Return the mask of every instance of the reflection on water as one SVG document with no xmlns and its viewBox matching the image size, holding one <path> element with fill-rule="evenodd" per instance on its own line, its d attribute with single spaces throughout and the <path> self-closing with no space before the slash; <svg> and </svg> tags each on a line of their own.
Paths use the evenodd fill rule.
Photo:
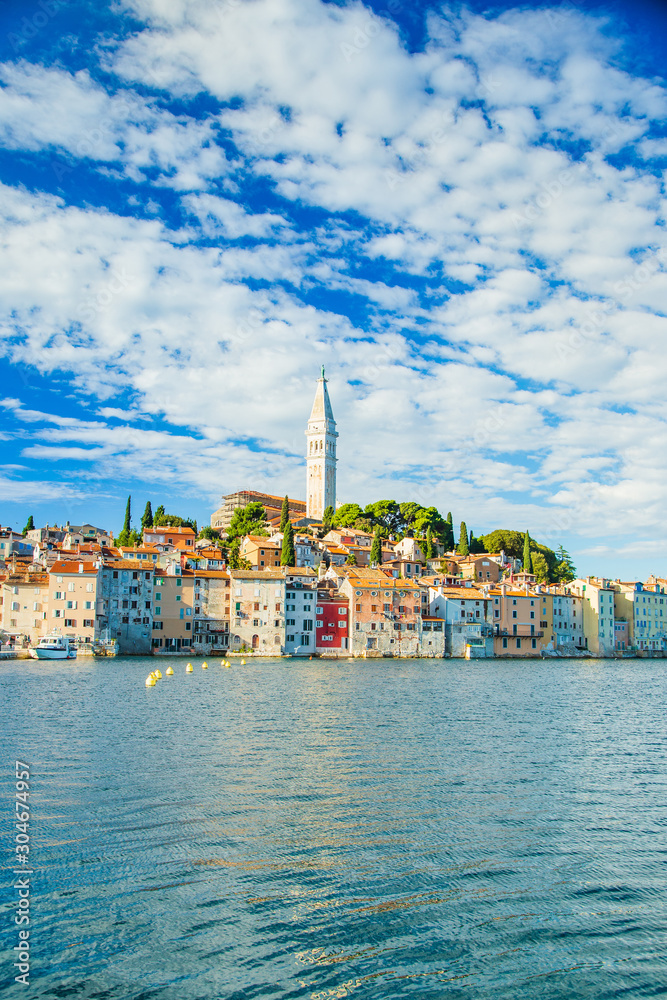
<svg viewBox="0 0 667 1000">
<path fill-rule="evenodd" d="M 3 708 L 3 821 L 11 825 L 11 769 L 16 755 L 33 763 L 33 981 L 28 991 L 11 980 L 15 928 L 2 921 L 5 996 L 188 1000 L 203 998 L 500 998 L 644 997 L 662 995 L 667 978 L 666 759 L 666 670 L 665 661 L 379 661 L 348 663 L 254 661 L 185 674 L 185 660 L 172 659 L 175 673 L 148 690 L 143 683 L 155 660 L 0 663 L 0 697 Z"/>
</svg>

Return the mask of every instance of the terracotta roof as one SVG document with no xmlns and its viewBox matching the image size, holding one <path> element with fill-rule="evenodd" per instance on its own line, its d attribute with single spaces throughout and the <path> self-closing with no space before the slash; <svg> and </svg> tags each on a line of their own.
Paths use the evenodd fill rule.
<svg viewBox="0 0 667 1000">
<path fill-rule="evenodd" d="M 490 600 L 490 596 L 484 596 L 482 592 L 473 588 L 468 588 L 442 587 L 442 596 L 459 600 L 463 599 L 470 600 Z"/>
<path fill-rule="evenodd" d="M 158 533 L 165 534 L 169 533 L 184 534 L 190 534 L 194 535 L 195 533 L 193 528 L 186 526 L 176 526 L 161 525 L 157 526 L 154 526 L 144 529 L 144 533 Z"/>
<path fill-rule="evenodd" d="M 50 568 L 50 573 L 79 575 L 79 566 L 83 565 L 84 569 L 82 575 L 90 573 L 98 573 L 98 567 L 94 562 L 89 562 L 78 560 L 71 560 L 66 562 L 55 562 Z"/>
<path fill-rule="evenodd" d="M 282 568 L 262 568 L 255 570 L 244 570 L 230 569 L 229 573 L 232 578 L 245 579 L 262 579 L 283 580 Z"/>
</svg>

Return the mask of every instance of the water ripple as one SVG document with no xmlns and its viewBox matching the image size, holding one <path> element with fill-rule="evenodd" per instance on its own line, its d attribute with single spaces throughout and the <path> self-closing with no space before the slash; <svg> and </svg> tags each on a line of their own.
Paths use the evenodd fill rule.
<svg viewBox="0 0 667 1000">
<path fill-rule="evenodd" d="M 184 661 L 173 659 L 175 675 L 146 690 L 143 682 L 154 661 L 121 659 L 70 665 L 2 662 L 0 684 L 6 724 L 0 737 L 5 761 L 29 757 L 33 767 L 32 997 L 128 1000 L 403 998 L 474 1000 L 601 1000 L 665 995 L 667 918 L 667 811 L 666 666 L 664 661 L 463 662 L 409 661 L 335 664 L 251 661 L 246 667 L 184 675 Z M 27 996 L 10 974 L 15 930 L 8 920 L 2 924 L 3 997 Z M 5 768 L 2 780 L 5 803 L 12 793 Z"/>
</svg>

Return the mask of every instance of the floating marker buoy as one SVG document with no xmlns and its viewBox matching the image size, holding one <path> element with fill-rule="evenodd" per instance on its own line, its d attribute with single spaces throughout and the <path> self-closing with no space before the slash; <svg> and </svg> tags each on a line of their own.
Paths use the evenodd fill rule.
<svg viewBox="0 0 667 1000">
<path fill-rule="evenodd" d="M 154 670 L 154 675 L 156 679 L 162 679 L 162 675 L 159 669 L 158 668 L 155 672 Z"/>
<path fill-rule="evenodd" d="M 202 665 L 202 669 L 208 669 L 208 664 L 205 662 L 203 662 Z"/>
<path fill-rule="evenodd" d="M 246 665 L 246 663 L 245 659 L 242 659 L 241 661 L 241 665 Z"/>
<path fill-rule="evenodd" d="M 148 687 L 154 687 L 156 682 L 155 679 L 152 675 L 149 675 L 146 679 L 145 686 Z"/>
<path fill-rule="evenodd" d="M 193 668 L 191 664 L 192 663 L 188 663 L 186 667 L 186 672 L 193 672 Z"/>
<path fill-rule="evenodd" d="M 228 662 L 224 662 L 223 665 L 226 668 L 230 668 L 231 666 L 232 665 Z"/>
<path fill-rule="evenodd" d="M 166 671 L 166 675 L 169 676 L 173 675 L 174 673 L 173 667 L 169 666 Z"/>
</svg>

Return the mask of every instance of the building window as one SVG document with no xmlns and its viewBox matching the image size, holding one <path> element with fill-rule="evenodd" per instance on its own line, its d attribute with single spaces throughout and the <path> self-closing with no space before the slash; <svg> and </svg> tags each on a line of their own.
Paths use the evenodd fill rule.
<svg viewBox="0 0 667 1000">
<path fill-rule="evenodd" d="M 508 646 L 508 641 L 507 637 L 504 637 L 502 641 L 503 648 L 507 648 Z"/>
<path fill-rule="evenodd" d="M 522 639 L 518 638 L 516 640 L 516 648 L 519 649 L 521 648 L 521 640 Z"/>
</svg>

